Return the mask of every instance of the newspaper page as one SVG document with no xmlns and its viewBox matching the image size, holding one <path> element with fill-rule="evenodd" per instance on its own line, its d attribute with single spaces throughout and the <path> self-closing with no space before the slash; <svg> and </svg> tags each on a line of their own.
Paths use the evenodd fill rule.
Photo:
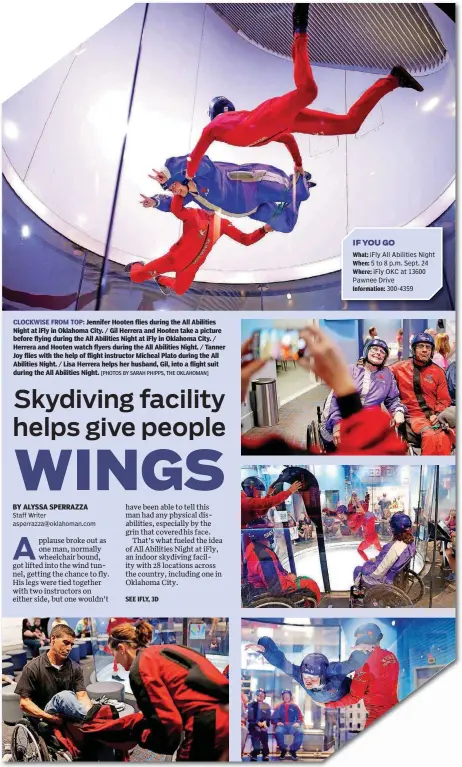
<svg viewBox="0 0 462 767">
<path fill-rule="evenodd" d="M 456 354 L 455 282 L 456 30 L 454 3 L 155 3 L 116 8 L 3 99 L 2 530 L 2 755 L 4 762 L 49 761 L 212 762 L 326 760 L 351 741 L 360 755 L 364 728 L 396 736 L 404 715 L 378 720 L 455 661 L 456 551 Z M 418 694 L 403 713 L 426 723 Z M 422 727 L 418 746 L 426 753 L 426 730 Z M 19 44 L 21 28 L 10 31 Z M 91 21 L 89 5 L 80 14 Z"/>
</svg>

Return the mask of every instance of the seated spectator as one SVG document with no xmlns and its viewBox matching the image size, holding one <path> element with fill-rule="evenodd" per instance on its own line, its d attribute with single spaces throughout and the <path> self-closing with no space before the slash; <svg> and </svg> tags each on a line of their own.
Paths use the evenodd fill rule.
<svg viewBox="0 0 462 767">
<path fill-rule="evenodd" d="M 66 625 L 67 627 L 68 623 L 62 618 L 58 617 L 56 617 L 52 623 L 52 630 L 55 626 L 60 625 Z"/>
<path fill-rule="evenodd" d="M 449 339 L 449 335 L 445 333 L 438 333 L 435 338 L 435 351 L 433 357 L 433 362 L 441 367 L 445 372 L 449 365 L 448 359 L 451 349 Z"/>
<path fill-rule="evenodd" d="M 75 630 L 77 638 L 89 638 L 91 635 L 91 623 L 89 618 L 82 618 L 77 622 Z"/>
<path fill-rule="evenodd" d="M 44 645 L 48 645 L 50 642 L 44 631 L 42 629 L 42 618 L 33 618 L 33 624 L 34 632 L 39 640 L 43 641 Z"/>
<path fill-rule="evenodd" d="M 387 343 L 376 337 L 365 344 L 363 354 L 356 364 L 347 366 L 361 400 L 362 405 L 366 408 L 383 405 L 392 417 L 396 425 L 403 423 L 405 417 L 406 409 L 400 400 L 397 386 L 393 375 L 385 365 L 390 352 Z M 320 429 L 323 440 L 327 443 L 333 443 L 336 448 L 340 443 L 340 427 L 342 418 L 337 398 L 333 390 L 327 398 L 323 410 Z"/>
<path fill-rule="evenodd" d="M 451 533 L 456 532 L 456 511 L 453 507 L 449 512 L 448 516 L 445 518 L 445 522 L 448 528 Z"/>
<path fill-rule="evenodd" d="M 383 547 L 378 556 L 367 561 L 364 565 L 356 567 L 354 571 L 354 580 L 355 586 L 371 586 L 379 584 L 392 584 L 396 575 L 409 561 L 416 554 L 416 548 L 412 531 L 412 521 L 408 515 L 395 513 L 390 520 L 390 525 L 393 535 L 393 539 Z"/>
<path fill-rule="evenodd" d="M 456 580 L 456 534 L 455 532 L 451 534 L 451 543 L 448 543 L 445 553 L 451 572 L 449 576 L 445 579 L 449 582 L 452 582 Z"/>
<path fill-rule="evenodd" d="M 282 703 L 278 704 L 275 708 L 271 718 L 271 722 L 275 728 L 275 737 L 280 752 L 279 759 L 284 760 L 288 751 L 285 739 L 286 735 L 293 735 L 293 740 L 289 752 L 292 760 L 297 760 L 297 752 L 302 744 L 303 738 L 303 729 L 302 731 L 303 717 L 300 709 L 296 704 L 292 702 L 292 692 L 287 689 L 282 691 Z"/>
<path fill-rule="evenodd" d="M 432 362 L 435 345 L 432 335 L 423 333 L 414 336 L 411 341 L 412 356 L 408 360 L 396 363 L 390 367 L 396 380 L 401 400 L 407 408 L 406 426 L 408 440 L 415 436 L 420 438 L 422 455 L 450 455 L 455 439 L 455 435 L 438 421 L 438 417 L 451 403 L 445 375 L 442 369 Z"/>
<path fill-rule="evenodd" d="M 248 727 L 252 743 L 252 751 L 250 755 L 250 761 L 256 761 L 261 750 L 262 756 L 262 761 L 269 761 L 268 729 L 271 719 L 271 708 L 265 701 L 266 691 L 262 689 L 258 689 L 256 693 L 256 700 L 249 703 L 247 711 L 247 717 Z"/>
<path fill-rule="evenodd" d="M 37 657 L 39 654 L 40 647 L 44 646 L 44 641 L 39 638 L 36 633 L 33 625 L 30 620 L 26 618 L 22 620 L 22 640 L 24 645 L 29 648 L 32 654 L 32 657 Z"/>
</svg>

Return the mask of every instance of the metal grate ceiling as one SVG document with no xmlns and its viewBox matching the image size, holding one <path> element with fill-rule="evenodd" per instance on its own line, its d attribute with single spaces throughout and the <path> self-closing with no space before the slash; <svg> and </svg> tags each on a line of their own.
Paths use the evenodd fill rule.
<svg viewBox="0 0 462 767">
<path fill-rule="evenodd" d="M 310 57 L 312 64 L 386 73 L 396 64 L 400 64 L 413 74 L 419 75 L 437 70 L 445 63 L 447 53 L 442 40 L 423 4 L 419 3 L 328 3 L 310 4 L 309 27 L 308 26 Z M 281 57 L 291 59 L 292 27 L 292 3 L 210 3 L 211 8 L 237 32 L 254 44 Z"/>
</svg>

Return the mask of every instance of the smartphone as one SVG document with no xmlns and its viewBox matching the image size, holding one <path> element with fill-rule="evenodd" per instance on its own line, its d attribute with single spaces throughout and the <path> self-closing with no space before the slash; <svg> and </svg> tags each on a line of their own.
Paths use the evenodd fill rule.
<svg viewBox="0 0 462 767">
<path fill-rule="evenodd" d="M 303 356 L 306 347 L 306 343 L 300 336 L 300 331 L 295 329 L 289 329 L 269 328 L 255 331 L 252 336 L 251 351 L 253 359 L 270 360 L 291 360 L 295 361 Z"/>
</svg>

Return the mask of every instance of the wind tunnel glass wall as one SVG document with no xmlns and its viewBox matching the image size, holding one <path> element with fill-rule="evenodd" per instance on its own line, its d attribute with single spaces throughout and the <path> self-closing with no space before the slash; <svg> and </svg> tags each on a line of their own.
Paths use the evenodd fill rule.
<svg viewBox="0 0 462 767">
<path fill-rule="evenodd" d="M 319 483 L 322 526 L 327 565 L 327 577 L 331 592 L 348 594 L 354 580 L 354 569 L 363 563 L 358 547 L 362 547 L 368 558 L 377 557 L 380 548 L 362 545 L 366 535 L 363 525 L 354 530 L 340 506 L 352 511 L 356 507 L 366 509 L 375 517 L 374 528 L 379 547 L 383 547 L 392 540 L 390 521 L 394 514 L 407 514 L 411 519 L 417 552 L 407 565 L 424 580 L 424 592 L 417 606 L 429 606 L 430 592 L 434 595 L 447 588 L 443 577 L 438 577 L 439 568 L 432 564 L 435 517 L 449 524 L 450 510 L 455 508 L 456 475 L 454 466 L 387 466 L 317 465 L 307 467 Z M 274 534 L 273 549 L 285 570 L 299 577 L 308 577 L 314 579 L 322 592 L 326 592 L 323 559 L 320 553 L 319 534 L 299 493 L 295 493 L 283 503 L 271 509 L 265 517 Z M 285 467 L 281 465 L 254 465 L 241 468 L 241 481 L 250 476 L 257 476 L 263 480 L 267 491 Z M 246 549 L 248 536 L 244 528 L 241 532 L 243 597 L 249 598 L 245 586 L 249 581 Z M 290 486 L 284 483 L 283 490 Z"/>
<path fill-rule="evenodd" d="M 228 664 L 229 644 L 229 635 L 228 620 L 224 618 L 147 618 L 153 629 L 152 645 L 161 645 L 176 644 L 188 646 L 206 656 L 222 672 Z M 135 623 L 137 619 L 128 618 L 122 619 L 94 618 L 92 622 L 92 642 L 96 681 L 122 681 L 127 692 L 131 692 L 129 680 L 129 674 L 120 664 L 116 665 L 108 644 L 109 635 L 112 629 L 124 622 Z"/>
<path fill-rule="evenodd" d="M 303 729 L 304 733 L 303 750 L 308 751 L 328 751 L 334 744 L 334 728 L 338 720 L 338 714 L 335 710 L 330 711 L 318 706 L 293 679 L 265 661 L 261 653 L 244 649 L 250 644 L 258 644 L 258 639 L 265 636 L 271 638 L 283 652 L 288 660 L 295 665 L 299 665 L 307 652 L 323 653 L 331 661 L 341 661 L 341 630 L 339 626 L 320 626 L 292 625 L 289 619 L 278 621 L 270 620 L 263 622 L 243 620 L 241 651 L 241 681 L 242 689 L 249 701 L 255 700 L 257 689 L 262 688 L 266 693 L 265 701 L 274 709 L 282 700 L 281 694 L 286 688 L 292 692 L 293 701 L 300 708 L 303 718 Z"/>
</svg>

